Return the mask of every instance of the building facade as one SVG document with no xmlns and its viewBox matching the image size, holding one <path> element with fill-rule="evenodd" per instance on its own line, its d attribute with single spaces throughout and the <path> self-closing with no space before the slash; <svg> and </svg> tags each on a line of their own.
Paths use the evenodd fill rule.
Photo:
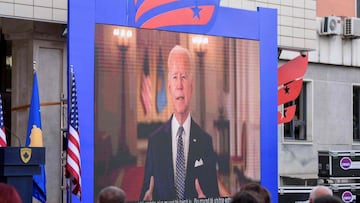
<svg viewBox="0 0 360 203">
<path fill-rule="evenodd" d="M 66 27 L 67 19 L 67 0 L 41 0 L 37 1 L 29 0 L 0 0 L 0 56 L 0 92 L 3 97 L 4 107 L 4 119 L 7 130 L 8 142 L 13 146 L 25 146 L 27 126 L 29 110 L 28 106 L 30 102 L 33 81 L 34 61 L 38 79 L 41 108 L 43 139 L 46 152 L 47 202 L 58 202 L 63 200 L 66 196 L 63 177 L 64 154 L 62 148 L 62 133 L 61 129 L 64 129 L 64 121 L 66 113 L 66 108 L 64 101 L 66 94 L 66 66 L 67 60 L 66 37 L 63 33 Z"/>
</svg>

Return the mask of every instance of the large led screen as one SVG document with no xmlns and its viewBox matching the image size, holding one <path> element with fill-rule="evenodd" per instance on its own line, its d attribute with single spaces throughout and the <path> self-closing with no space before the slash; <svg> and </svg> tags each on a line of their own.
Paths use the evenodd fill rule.
<svg viewBox="0 0 360 203">
<path fill-rule="evenodd" d="M 189 128 L 189 145 L 187 149 L 186 176 L 196 173 L 195 177 L 207 197 L 227 197 L 239 190 L 241 186 L 249 182 L 260 182 L 260 78 L 259 41 L 193 34 L 97 24 L 95 28 L 95 145 L 94 175 L 95 195 L 99 190 L 108 185 L 118 185 L 126 192 L 128 201 L 144 200 L 144 192 L 150 183 L 149 177 L 154 176 L 153 200 L 169 200 L 177 198 L 170 187 L 167 192 L 161 191 L 172 181 L 176 182 L 175 173 L 167 171 L 175 171 L 176 163 L 169 162 L 176 148 L 171 142 L 172 131 L 166 131 L 167 126 L 171 126 L 171 118 L 175 119 L 173 112 L 178 111 L 176 102 L 182 97 L 170 88 L 173 78 L 169 65 L 169 53 L 175 46 L 187 50 L 190 58 L 189 68 L 192 81 L 189 109 L 192 121 Z M 196 124 L 209 137 L 214 156 L 214 173 L 208 174 L 211 153 L 202 142 L 206 142 L 195 129 Z M 170 138 L 152 145 L 157 149 L 150 149 L 150 140 L 160 131 L 165 131 L 163 139 Z M 176 92 L 186 91 L 182 84 L 176 84 Z M 213 176 L 215 187 L 208 180 Z M 193 190 L 186 198 L 193 199 Z M 216 188 L 216 192 L 211 191 L 211 186 Z M 146 166 L 156 164 L 160 166 Z M 156 154 L 158 148 L 162 149 Z"/>
<path fill-rule="evenodd" d="M 198 195 L 194 191 L 200 187 L 203 197 L 207 196 L 206 200 L 227 200 L 245 183 L 252 181 L 258 182 L 270 191 L 272 201 L 277 202 L 277 47 L 277 15 L 275 9 L 261 8 L 253 11 L 226 7 L 230 2 L 217 0 L 166 0 L 162 1 L 144 0 L 80 0 L 68 2 L 68 65 L 73 67 L 77 84 L 81 163 L 81 198 L 68 194 L 72 202 L 95 202 L 100 189 L 109 185 L 114 185 L 124 188 L 128 201 L 142 201 L 148 188 L 153 188 L 153 200 L 176 200 L 174 192 L 182 190 L 183 186 L 175 186 L 175 181 L 184 184 L 184 180 L 176 180 L 175 173 L 187 173 L 188 180 L 185 180 L 185 199 L 189 200 Z M 174 74 L 168 60 L 172 48 L 186 50 L 189 70 L 186 74 Z M 171 137 L 177 134 L 176 129 L 179 125 L 183 126 L 184 144 L 184 154 L 177 158 L 175 150 L 182 147 Z M 178 113 L 183 101 L 191 117 L 185 117 L 174 123 L 174 112 Z M 188 89 L 180 95 L 174 93 L 176 89 Z M 176 160 L 183 163 L 186 168 L 176 167 Z M 191 78 L 191 83 L 174 83 L 180 79 L 184 82 Z M 157 134 L 170 135 L 162 137 Z"/>
</svg>

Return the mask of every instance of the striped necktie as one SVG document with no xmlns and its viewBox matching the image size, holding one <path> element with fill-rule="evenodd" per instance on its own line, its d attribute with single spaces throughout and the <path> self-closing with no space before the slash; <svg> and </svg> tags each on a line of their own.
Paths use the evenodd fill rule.
<svg viewBox="0 0 360 203">
<path fill-rule="evenodd" d="M 180 126 L 177 133 L 177 139 L 178 137 L 177 144 L 177 148 L 176 167 L 176 178 L 175 183 L 177 198 L 180 199 L 184 199 L 185 187 L 185 173 L 186 175 L 185 167 L 185 163 L 184 148 L 182 134 L 183 136 L 184 128 L 181 126 Z"/>
</svg>

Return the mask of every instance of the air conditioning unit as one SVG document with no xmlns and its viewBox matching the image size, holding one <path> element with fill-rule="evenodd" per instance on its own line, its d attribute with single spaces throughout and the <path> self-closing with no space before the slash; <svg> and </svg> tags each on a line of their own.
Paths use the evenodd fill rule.
<svg viewBox="0 0 360 203">
<path fill-rule="evenodd" d="M 321 22 L 321 29 L 319 34 L 322 35 L 336 35 L 341 34 L 341 17 L 335 16 L 327 16 L 323 18 Z"/>
<path fill-rule="evenodd" d="M 343 35 L 346 37 L 360 37 L 360 19 L 355 17 L 350 17 L 352 18 L 345 18 L 344 21 L 344 26 Z"/>
</svg>

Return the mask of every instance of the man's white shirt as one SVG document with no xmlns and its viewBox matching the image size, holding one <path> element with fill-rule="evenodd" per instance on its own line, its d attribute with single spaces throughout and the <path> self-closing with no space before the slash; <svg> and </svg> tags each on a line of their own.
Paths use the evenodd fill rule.
<svg viewBox="0 0 360 203">
<path fill-rule="evenodd" d="M 172 146 L 172 158 L 173 162 L 174 178 L 176 177 L 176 166 L 177 146 L 177 139 L 178 141 L 177 133 L 178 129 L 180 126 L 179 122 L 177 120 L 174 115 L 173 117 L 172 115 L 171 126 Z M 183 136 L 184 152 L 185 160 L 185 170 L 187 167 L 187 162 L 189 147 L 190 132 L 191 124 L 191 117 L 190 112 L 188 116 L 182 125 L 184 129 Z"/>
</svg>

